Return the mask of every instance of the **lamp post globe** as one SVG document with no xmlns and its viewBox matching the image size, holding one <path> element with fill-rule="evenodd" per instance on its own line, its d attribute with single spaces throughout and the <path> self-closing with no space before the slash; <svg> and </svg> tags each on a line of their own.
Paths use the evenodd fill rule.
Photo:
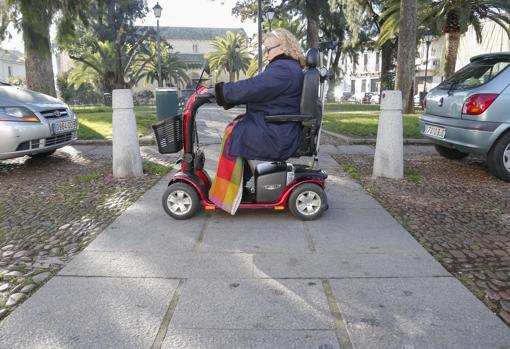
<svg viewBox="0 0 510 349">
<path fill-rule="evenodd" d="M 275 13 L 275 12 L 271 5 L 268 9 L 266 14 L 268 19 L 269 25 L 269 31 L 273 30 L 272 29 L 271 27 L 272 21 L 274 17 Z"/>
<path fill-rule="evenodd" d="M 153 7 L 153 11 L 156 18 L 159 19 L 161 16 L 162 11 L 162 7 L 158 4 L 160 3 L 158 1 L 157 4 Z"/>
</svg>

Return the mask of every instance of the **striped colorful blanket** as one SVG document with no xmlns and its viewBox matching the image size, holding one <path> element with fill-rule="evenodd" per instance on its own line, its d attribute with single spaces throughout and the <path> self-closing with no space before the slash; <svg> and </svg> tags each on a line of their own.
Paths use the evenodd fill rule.
<svg viewBox="0 0 510 349">
<path fill-rule="evenodd" d="M 237 121 L 232 121 L 227 127 L 221 145 L 217 171 L 209 192 L 209 199 L 218 207 L 231 214 L 234 215 L 238 208 L 242 198 L 243 188 L 243 166 L 244 160 L 240 157 L 230 156 L 229 151 L 231 143 L 231 137 L 232 131 Z"/>
</svg>

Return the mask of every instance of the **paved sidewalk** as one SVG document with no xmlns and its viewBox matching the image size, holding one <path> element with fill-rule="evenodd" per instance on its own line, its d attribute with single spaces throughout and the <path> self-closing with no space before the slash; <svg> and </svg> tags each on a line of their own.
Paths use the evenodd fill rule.
<svg viewBox="0 0 510 349">
<path fill-rule="evenodd" d="M 160 201 L 168 179 L 161 181 L 134 204 L 59 273 L 0 324 L 0 348 L 314 348 L 318 349 L 349 348 L 474 348 L 510 348 L 510 329 L 445 270 L 374 200 L 356 183 L 344 175 L 329 154 L 340 151 L 337 147 L 324 147 L 320 163 L 329 174 L 327 191 L 330 208 L 319 221 L 300 222 L 287 213 L 267 211 L 240 211 L 235 217 L 219 212 L 203 212 L 189 221 L 176 221 L 164 214 Z M 206 146 L 208 168 L 214 168 L 219 145 Z M 218 143 L 214 127 L 209 126 L 211 143 Z"/>
</svg>

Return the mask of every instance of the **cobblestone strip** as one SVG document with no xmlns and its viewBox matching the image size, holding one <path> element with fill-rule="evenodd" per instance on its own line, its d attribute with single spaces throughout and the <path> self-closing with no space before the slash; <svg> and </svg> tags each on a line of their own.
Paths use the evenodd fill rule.
<svg viewBox="0 0 510 349">
<path fill-rule="evenodd" d="M 305 232 L 305 236 L 307 241 L 308 247 L 311 253 L 315 253 L 316 251 L 315 244 L 313 240 L 312 236 L 310 233 L 309 227 L 306 221 L 303 221 L 304 230 Z"/>
<path fill-rule="evenodd" d="M 37 161 L 33 159 L 16 159 L 0 163 L 0 320 L 12 311 L 50 278 L 55 274 L 140 196 L 154 184 L 168 169 L 168 162 L 152 157 L 144 157 L 144 176 L 138 178 L 116 179 L 111 176 L 111 160 L 107 158 L 94 158 L 75 155 L 71 156 L 57 152 L 58 156 L 53 156 L 43 161 Z"/>
<path fill-rule="evenodd" d="M 487 170 L 484 159 L 475 157 L 470 157 L 462 161 L 455 161 L 428 155 L 408 155 L 405 162 L 406 176 L 405 180 L 375 179 L 371 178 L 373 157 L 364 155 L 342 155 L 334 157 L 342 166 L 348 165 L 350 173 L 358 178 L 365 189 L 370 193 L 412 234 L 416 240 L 450 272 L 454 275 L 478 298 L 510 325 L 510 185 L 495 178 Z"/>
<path fill-rule="evenodd" d="M 342 315 L 335 297 L 330 284 L 328 280 L 322 280 L 322 284 L 324 289 L 325 294 L 327 298 L 329 308 L 334 321 L 335 328 L 335 332 L 339 345 L 340 349 L 354 349 L 349 335 Z"/>
<path fill-rule="evenodd" d="M 160 349 L 165 338 L 172 318 L 178 303 L 185 283 L 185 279 L 181 279 L 173 295 L 172 299 L 166 312 L 157 334 L 151 349 Z"/>
</svg>

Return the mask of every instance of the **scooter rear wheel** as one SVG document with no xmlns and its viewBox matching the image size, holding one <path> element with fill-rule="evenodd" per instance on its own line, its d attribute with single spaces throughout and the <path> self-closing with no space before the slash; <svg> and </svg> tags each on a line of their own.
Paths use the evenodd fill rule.
<svg viewBox="0 0 510 349">
<path fill-rule="evenodd" d="M 196 214 L 201 204 L 199 197 L 194 188 L 188 184 L 180 182 L 171 185 L 167 188 L 162 198 L 162 202 L 165 212 L 173 218 L 178 220 L 182 220 L 190 218 Z"/>
<path fill-rule="evenodd" d="M 288 203 L 289 210 L 295 217 L 305 221 L 314 220 L 320 217 L 328 207 L 327 201 L 327 197 L 323 189 L 319 185 L 312 183 L 304 183 L 293 190 L 289 198 Z"/>
</svg>

